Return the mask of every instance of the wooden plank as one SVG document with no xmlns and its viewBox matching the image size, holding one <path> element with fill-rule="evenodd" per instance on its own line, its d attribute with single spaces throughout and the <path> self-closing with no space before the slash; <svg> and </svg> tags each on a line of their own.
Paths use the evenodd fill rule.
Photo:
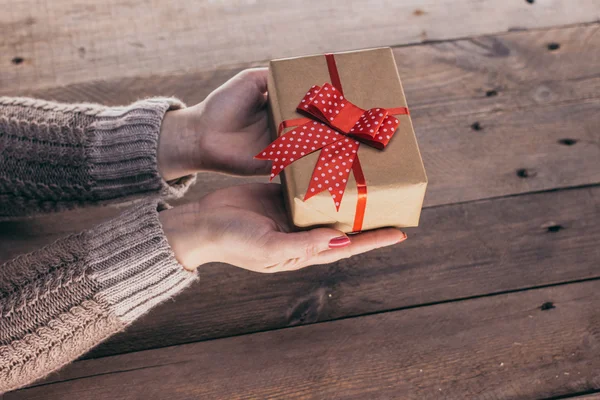
<svg viewBox="0 0 600 400">
<path fill-rule="evenodd" d="M 456 302 L 218 340 L 77 362 L 50 378 L 45 384 L 7 394 L 6 400 L 33 399 L 127 399 L 131 398 L 168 399 L 265 399 L 541 399 L 600 389 L 600 313 L 596 306 L 600 300 L 600 281 L 580 283 Z"/>
<path fill-rule="evenodd" d="M 519 32 L 492 38 L 417 46 L 411 51 L 427 60 L 444 59 L 427 72 L 420 72 L 406 81 L 409 98 L 416 97 L 418 105 L 413 113 L 431 184 L 427 197 L 427 206 L 578 185 L 597 184 L 600 172 L 597 167 L 600 118 L 597 99 L 599 55 L 598 24 L 588 26 L 538 32 Z M 373 271 L 371 288 L 386 287 L 389 272 L 398 269 L 398 259 L 414 257 L 402 247 L 385 256 L 374 254 L 319 270 L 316 275 L 301 276 L 308 281 L 297 287 L 295 275 L 288 279 L 248 275 L 232 268 L 208 267 L 202 271 L 202 284 L 184 295 L 189 308 L 183 310 L 171 304 L 152 314 L 152 321 L 145 321 L 130 328 L 128 335 L 115 339 L 93 355 L 102 355 L 263 329 L 397 307 L 513 287 L 502 279 L 497 286 L 481 286 L 482 291 L 465 293 L 457 274 L 455 291 L 444 288 L 438 298 L 434 295 L 439 288 L 434 286 L 431 293 L 421 296 L 415 291 L 410 298 L 394 297 L 385 302 L 386 291 L 363 297 L 372 301 L 363 308 L 352 309 L 361 300 L 359 290 L 353 298 L 352 285 L 359 286 L 360 276 L 353 276 L 352 268 L 362 264 L 361 274 Z M 4 259 L 32 249 L 70 232 L 79 230 L 116 213 L 111 207 L 92 211 L 86 210 L 45 217 L 35 221 L 0 224 L 0 253 Z M 468 247 L 482 236 L 482 226 L 469 236 L 471 242 L 454 241 L 444 252 L 443 265 L 450 269 L 480 269 L 488 266 L 485 249 L 480 254 Z M 440 219 L 448 218 L 455 225 L 447 225 L 446 234 L 457 228 L 461 237 L 464 223 L 460 207 L 440 218 L 435 210 L 426 210 L 421 228 L 415 233 L 430 238 L 430 251 L 437 253 L 436 243 L 446 243 L 446 239 L 431 231 L 438 228 Z M 512 217 L 520 219 L 536 214 L 535 225 L 521 225 L 522 234 L 530 235 L 542 225 L 563 217 L 563 211 L 546 205 L 540 208 L 527 196 L 527 211 Z M 561 275 L 556 271 L 545 277 L 540 259 L 537 273 L 516 281 L 526 286 L 575 279 L 590 273 L 585 252 L 581 271 Z M 350 301 L 331 312 L 319 306 L 329 284 L 336 286 L 348 284 L 341 301 L 350 294 Z M 207 191 L 241 181 L 216 175 L 205 175 L 188 200 Z M 437 259 L 420 260 L 413 258 L 414 265 L 409 276 L 403 275 L 393 283 L 404 287 L 427 263 L 438 263 Z M 396 49 L 400 65 L 414 65 L 406 71 L 420 71 L 421 64 L 404 48 Z M 217 72 L 194 86 L 206 91 L 223 80 L 228 73 Z M 579 200 L 569 200 L 552 200 L 571 208 L 568 220 L 578 220 Z M 542 45 L 552 37 L 561 39 L 561 52 L 550 52 Z M 497 96 L 487 97 L 482 90 L 496 81 L 503 82 Z M 488 206 L 495 219 L 488 220 L 489 227 L 504 219 L 503 210 Z M 421 240 L 411 232 L 408 248 L 420 253 Z M 502 270 L 502 274 L 514 274 L 520 264 L 514 259 Z M 503 46 L 509 49 L 507 57 L 492 57 L 490 52 Z M 532 236 L 531 255 L 549 249 L 537 247 L 537 236 Z M 445 258 L 455 257 L 455 248 L 467 253 L 454 264 Z M 245 301 L 266 315 L 256 315 L 239 304 Z M 570 147 L 558 142 L 565 137 L 580 140 Z M 474 131 L 470 126 L 475 115 L 484 130 Z M 516 170 L 527 167 L 528 178 L 517 177 Z M 536 96 L 544 87 L 551 88 L 551 96 Z M 163 336 L 154 334 L 167 326 L 174 326 Z M 153 86 L 142 78 L 134 87 Z M 501 260 L 508 256 L 498 248 L 494 254 Z M 552 214 L 538 214 L 533 211 L 552 209 Z M 551 65 L 553 73 L 546 73 L 542 65 Z M 428 287 L 426 279 L 416 290 Z M 570 229 L 558 234 L 576 234 Z M 585 209 L 594 211 L 593 201 Z M 446 282 L 441 278 L 436 284 L 444 286 Z M 271 298 L 268 302 L 257 293 Z M 423 91 L 430 97 L 419 97 Z M 443 101 L 448 96 L 454 101 Z M 446 93 L 436 97 L 435 92 Z M 423 86 L 419 89 L 419 76 Z"/>
<path fill-rule="evenodd" d="M 166 2 L 154 0 L 114 0 L 94 5 L 84 0 L 0 0 L 0 8 L 7 10 L 0 15 L 0 49 L 2 69 L 0 87 L 4 91 L 21 91 L 30 88 L 53 87 L 92 80 L 147 76 L 155 74 L 166 75 L 188 71 L 209 71 L 219 67 L 289 56 L 378 46 L 417 43 L 427 40 L 440 40 L 501 32 L 513 29 L 528 29 L 595 21 L 600 19 L 600 0 L 559 0 L 498 2 L 494 0 L 409 0 L 398 2 L 383 0 L 345 2 L 343 7 L 335 0 L 282 1 L 274 0 L 257 2 L 241 0 L 221 2 L 207 0 L 187 2 Z"/>
<path fill-rule="evenodd" d="M 595 144 L 600 134 L 597 129 L 599 114 L 596 109 L 600 87 L 600 44 L 600 23 L 590 25 L 531 32 L 514 32 L 505 35 L 400 48 L 395 49 L 431 184 L 426 200 L 427 206 L 599 182 L 599 168 L 585 168 L 597 159 L 600 150 Z M 26 94 L 68 101 L 95 101 L 109 103 L 126 103 L 137 98 L 155 94 L 174 94 L 191 103 L 199 101 L 236 71 L 220 71 L 216 72 L 77 85 L 58 90 L 33 91 Z M 240 183 L 244 180 L 216 175 L 203 175 L 203 184 L 197 186 L 187 199 L 192 200 L 216 188 Z M 559 43 L 560 49 L 551 51 L 546 46 L 552 42 Z M 519 178 L 515 173 L 524 168 L 527 179 Z"/>
<path fill-rule="evenodd" d="M 600 59 L 594 55 L 600 54 L 600 22 L 578 26 L 511 33 L 476 38 L 393 48 L 412 112 L 428 116 L 443 115 L 474 115 L 487 112 L 568 102 L 597 97 L 600 86 L 599 77 Z M 43 89 L 31 87 L 18 90 L 0 87 L 0 94 L 29 96 L 68 102 L 94 102 L 111 105 L 127 104 L 143 97 L 175 95 L 190 104 L 200 102 L 213 90 L 241 69 L 253 66 L 265 66 L 264 62 L 243 64 L 234 68 L 221 68 L 206 72 L 191 72 L 175 75 L 162 75 L 103 80 Z M 559 49 L 548 50 L 549 43 L 559 44 Z"/>
<path fill-rule="evenodd" d="M 289 274 L 261 275 L 222 265 L 206 265 L 199 270 L 200 282 L 177 297 L 174 301 L 162 305 L 121 334 L 112 338 L 85 357 L 93 357 L 222 337 L 316 322 L 486 294 L 589 278 L 599 277 L 600 243 L 600 187 L 595 187 L 425 209 L 423 214 L 422 227 L 409 233 L 409 240 L 398 246 L 379 250 L 331 265 L 315 267 Z"/>
<path fill-rule="evenodd" d="M 598 157 L 597 113 L 594 109 L 600 92 L 600 56 L 600 24 L 531 32 L 516 32 L 499 36 L 399 48 L 395 52 L 404 81 L 431 184 L 426 200 L 426 206 L 598 182 L 599 170 L 583 167 Z M 32 91 L 25 94 L 68 101 L 95 101 L 115 104 L 154 94 L 174 94 L 191 103 L 198 101 L 236 71 L 219 71 L 208 73 L 75 85 L 59 90 Z M 239 183 L 245 180 L 208 174 L 187 199 L 194 199 L 216 188 Z M 528 179 L 520 179 L 514 174 L 521 168 L 527 169 Z M 560 43 L 560 50 L 549 51 L 546 45 L 551 42 Z M 561 144 L 562 139 L 574 139 L 574 147 Z M 485 95 L 493 89 L 496 95 Z M 462 182 L 454 182 L 459 176 Z"/>
<path fill-rule="evenodd" d="M 425 201 L 426 207 L 560 188 L 594 184 L 600 182 L 600 170 L 597 166 L 600 150 L 597 144 L 600 138 L 600 99 L 590 99 L 585 101 L 527 109 L 511 110 L 479 115 L 477 120 L 484 127 L 484 131 L 473 131 L 463 116 L 424 118 L 413 112 L 415 123 L 419 128 L 418 137 L 430 183 Z M 35 248 L 60 236 L 83 229 L 100 220 L 116 214 L 115 209 L 106 208 L 93 211 L 86 210 L 45 217 L 35 221 L 3 224 L 0 232 L 4 240 L 0 244 L 0 259 L 4 259 Z M 265 178 L 237 178 L 214 174 L 202 174 L 199 182 L 182 201 L 191 201 L 219 188 L 248 182 L 265 181 Z M 566 138 L 575 140 L 574 145 L 566 145 L 560 142 Z M 66 219 L 73 222 L 69 224 L 56 223 Z"/>
<path fill-rule="evenodd" d="M 600 140 L 600 99 L 590 99 L 581 102 L 519 110 L 499 111 L 478 116 L 477 121 L 486 128 L 482 131 L 473 131 L 462 116 L 425 118 L 414 113 L 415 124 L 421 128 L 417 133 L 430 184 L 425 201 L 425 207 L 456 203 L 530 192 L 600 183 L 600 170 L 597 166 L 597 161 L 600 157 L 600 148 L 597 144 Z M 31 250 L 66 234 L 79 231 L 117 213 L 114 208 L 101 208 L 93 211 L 83 210 L 57 215 L 46 216 L 35 221 L 17 222 L 0 224 L 0 260 Z M 192 201 L 219 188 L 251 182 L 266 182 L 266 178 L 239 178 L 216 174 L 201 174 L 199 182 L 182 201 Z M 560 142 L 566 138 L 576 140 L 574 145 L 565 145 Z M 69 224 L 57 223 L 69 219 Z"/>
</svg>

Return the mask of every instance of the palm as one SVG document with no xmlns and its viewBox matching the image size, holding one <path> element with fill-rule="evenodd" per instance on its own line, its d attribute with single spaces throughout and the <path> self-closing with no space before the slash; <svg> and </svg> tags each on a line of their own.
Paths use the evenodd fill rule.
<svg viewBox="0 0 600 400">
<path fill-rule="evenodd" d="M 201 199 L 198 208 L 202 216 L 198 222 L 209 235 L 217 250 L 210 251 L 213 255 L 218 254 L 211 260 L 224 262 L 259 272 L 274 272 L 298 269 L 309 265 L 330 263 L 346 257 L 398 242 L 405 238 L 404 234 L 396 229 L 386 228 L 354 235 L 350 247 L 329 250 L 328 244 L 331 239 L 340 235 L 339 231 L 328 228 L 320 228 L 294 233 L 284 206 L 280 184 L 250 184 L 220 190 Z"/>
<path fill-rule="evenodd" d="M 239 221 L 240 224 L 252 223 L 252 229 L 256 232 L 256 228 L 260 227 L 260 230 L 274 230 L 282 232 L 290 232 L 290 226 L 284 206 L 282 196 L 280 185 L 274 184 L 247 184 L 249 185 L 236 186 L 219 190 L 204 197 L 201 201 L 204 210 L 211 210 L 220 212 L 228 209 L 232 209 L 242 217 Z"/>
<path fill-rule="evenodd" d="M 278 232 L 290 232 L 291 228 L 284 206 L 280 186 L 275 184 L 251 184 L 223 189 L 204 197 L 201 201 L 201 209 L 206 216 L 203 221 L 212 233 L 217 232 L 218 239 L 230 243 L 235 243 L 235 248 L 228 252 L 226 258 L 218 260 L 236 265 L 252 266 L 248 259 L 248 255 L 256 254 L 260 265 L 265 252 L 271 251 L 272 234 Z"/>
<path fill-rule="evenodd" d="M 266 69 L 247 70 L 236 76 L 209 95 L 204 102 L 198 105 L 201 109 L 203 134 L 202 142 L 204 162 L 209 165 L 211 170 L 226 172 L 241 175 L 269 174 L 269 167 L 268 162 L 261 160 L 256 160 L 252 157 L 267 146 L 270 140 L 266 102 Z"/>
</svg>

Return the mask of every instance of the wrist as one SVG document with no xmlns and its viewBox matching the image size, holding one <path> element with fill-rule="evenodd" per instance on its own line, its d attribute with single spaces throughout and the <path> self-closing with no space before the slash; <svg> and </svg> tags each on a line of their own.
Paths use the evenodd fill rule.
<svg viewBox="0 0 600 400">
<path fill-rule="evenodd" d="M 201 265 L 212 262 L 219 261 L 211 255 L 218 254 L 214 249 L 216 246 L 206 229 L 205 225 L 202 221 L 201 214 L 198 209 L 198 204 L 187 204 L 159 212 L 159 220 L 162 226 L 166 239 L 178 262 L 187 270 L 193 271 Z"/>
<path fill-rule="evenodd" d="M 198 157 L 193 153 L 196 149 L 195 136 L 194 132 L 190 128 L 191 124 L 188 109 L 179 109 L 175 110 L 167 111 L 164 116 L 161 124 L 157 157 L 158 169 L 160 174 L 165 181 L 171 181 L 200 171 L 194 164 L 194 159 Z"/>
</svg>

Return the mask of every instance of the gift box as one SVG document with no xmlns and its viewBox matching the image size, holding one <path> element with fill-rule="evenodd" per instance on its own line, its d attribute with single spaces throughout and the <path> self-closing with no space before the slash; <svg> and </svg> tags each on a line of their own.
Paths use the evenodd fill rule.
<svg viewBox="0 0 600 400">
<path fill-rule="evenodd" d="M 269 107 L 274 142 L 256 157 L 273 161 L 271 179 L 280 174 L 289 213 L 296 227 L 329 226 L 347 233 L 390 226 L 397 227 L 417 227 L 427 184 L 427 180 L 393 53 L 389 47 L 367 50 L 275 60 L 270 62 L 268 79 Z"/>
</svg>

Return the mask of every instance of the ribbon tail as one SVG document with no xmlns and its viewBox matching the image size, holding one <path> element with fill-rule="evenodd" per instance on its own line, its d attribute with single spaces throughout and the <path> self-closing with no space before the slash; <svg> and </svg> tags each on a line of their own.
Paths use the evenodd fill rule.
<svg viewBox="0 0 600 400">
<path fill-rule="evenodd" d="M 323 123 L 310 121 L 282 135 L 255 156 L 256 159 L 269 160 L 273 161 L 270 180 L 274 179 L 283 169 L 295 161 L 336 141 L 344 137 Z"/>
<path fill-rule="evenodd" d="M 338 212 L 347 184 L 349 175 L 355 161 L 360 143 L 352 139 L 343 136 L 342 139 L 330 144 L 322 149 L 317 162 L 313 171 L 308 189 L 304 199 L 305 201 L 314 196 L 326 190 L 329 191 Z"/>
</svg>

